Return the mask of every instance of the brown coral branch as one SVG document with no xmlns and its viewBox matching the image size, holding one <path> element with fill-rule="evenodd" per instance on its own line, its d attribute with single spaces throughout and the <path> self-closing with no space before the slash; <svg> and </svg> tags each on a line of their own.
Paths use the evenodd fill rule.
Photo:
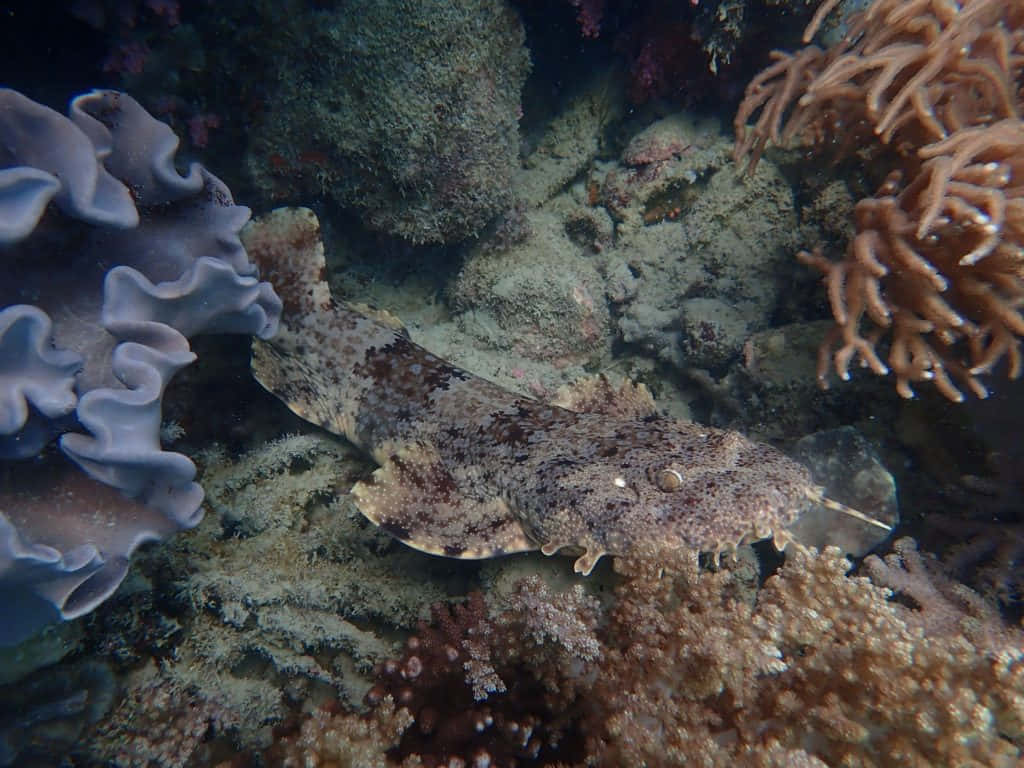
<svg viewBox="0 0 1024 768">
<path fill-rule="evenodd" d="M 837 330 L 826 337 L 819 360 L 819 381 L 826 386 L 829 359 L 840 378 L 847 379 L 851 363 L 858 359 L 878 374 L 894 373 L 900 395 L 911 397 L 916 382 L 931 381 L 951 400 L 964 399 L 958 383 L 982 398 L 988 392 L 978 378 L 1006 358 L 1011 377 L 1021 374 L 1020 338 L 1024 333 L 1024 122 L 1020 117 L 1024 97 L 1024 4 L 989 0 L 874 0 L 867 10 L 850 18 L 848 35 L 826 52 L 812 45 L 795 54 L 776 54 L 776 62 L 752 81 L 737 115 L 736 158 L 749 157 L 751 172 L 768 143 L 785 144 L 797 138 L 814 146 L 850 142 L 850 135 L 876 138 L 871 156 L 892 164 L 892 171 L 876 194 L 855 206 L 856 234 L 842 260 L 833 264 L 819 253 L 798 258 L 822 272 Z M 811 35 L 834 3 L 824 3 L 807 31 Z M 874 345 L 885 337 L 890 342 L 886 366 Z"/>
<path fill-rule="evenodd" d="M 737 162 L 749 156 L 748 171 L 753 173 L 769 141 L 778 144 L 784 143 L 783 128 L 788 112 L 800 93 L 817 77 L 823 58 L 823 52 L 813 45 L 793 55 L 775 51 L 771 55 L 775 62 L 753 79 L 746 89 L 746 96 L 740 106 L 735 119 L 736 146 L 734 150 L 734 158 Z M 760 109 L 757 121 L 752 129 L 748 130 L 747 123 L 750 117 Z"/>
</svg>

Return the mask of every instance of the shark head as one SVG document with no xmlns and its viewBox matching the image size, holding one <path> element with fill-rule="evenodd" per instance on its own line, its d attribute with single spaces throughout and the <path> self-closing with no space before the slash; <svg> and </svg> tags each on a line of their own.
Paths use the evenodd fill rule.
<svg viewBox="0 0 1024 768">
<path fill-rule="evenodd" d="M 675 420 L 653 418 L 621 421 L 581 414 L 574 429 L 562 430 L 562 451 L 539 465 L 531 496 L 519 503 L 545 508 L 525 518 L 540 523 L 528 532 L 546 555 L 563 549 L 582 552 L 575 564 L 575 571 L 588 574 L 602 555 L 644 556 L 672 551 L 724 552 L 748 541 L 774 536 L 777 541 L 785 541 L 785 530 L 813 501 L 821 498 L 821 489 L 814 485 L 807 469 L 770 446 L 752 441 L 738 433 Z"/>
</svg>

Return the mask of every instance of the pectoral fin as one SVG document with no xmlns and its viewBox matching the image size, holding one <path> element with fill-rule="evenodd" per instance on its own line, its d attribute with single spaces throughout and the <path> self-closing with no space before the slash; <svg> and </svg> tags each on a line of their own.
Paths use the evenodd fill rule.
<svg viewBox="0 0 1024 768">
<path fill-rule="evenodd" d="M 416 442 L 398 446 L 381 458 L 382 465 L 370 478 L 355 485 L 352 492 L 357 508 L 370 520 L 411 547 L 428 553 L 461 559 L 479 559 L 536 549 L 537 545 L 528 538 L 519 520 L 504 500 L 496 496 L 483 498 L 473 493 L 472 483 L 459 480 L 445 465 L 434 447 L 426 443 Z"/>
<path fill-rule="evenodd" d="M 574 563 L 574 571 L 584 576 L 588 576 L 601 558 L 608 553 L 595 544 L 583 546 L 583 553 L 577 557 Z M 546 556 L 552 556 L 564 548 L 570 551 L 579 551 L 581 547 L 554 542 L 548 542 L 540 547 L 541 552 Z"/>
</svg>

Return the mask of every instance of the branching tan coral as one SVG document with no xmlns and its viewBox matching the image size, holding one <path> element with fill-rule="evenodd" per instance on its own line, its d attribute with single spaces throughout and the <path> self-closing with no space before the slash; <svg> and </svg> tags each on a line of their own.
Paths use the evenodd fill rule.
<svg viewBox="0 0 1024 768">
<path fill-rule="evenodd" d="M 1024 64 L 1024 4 L 1017 0 L 875 0 L 867 10 L 850 18 L 847 36 L 826 52 L 812 45 L 795 54 L 774 53 L 775 62 L 751 82 L 736 117 L 736 160 L 747 157 L 752 171 L 766 146 L 799 140 L 820 150 L 830 146 L 840 157 L 858 151 L 875 166 L 887 164 L 891 171 L 876 195 L 861 201 L 855 208 L 856 234 L 843 260 L 834 263 L 819 252 L 799 254 L 800 260 L 822 271 L 836 326 L 823 342 L 817 375 L 824 387 L 831 365 L 844 380 L 856 359 L 879 374 L 894 373 L 900 395 L 912 397 L 914 382 L 933 381 L 948 399 L 963 400 L 962 385 L 981 398 L 988 392 L 979 378 L 1006 357 L 1011 378 L 1022 373 L 1020 340 L 1024 333 L 1024 127 L 1021 118 Z M 827 1 L 808 29 L 807 40 L 834 3 Z M 885 361 L 876 347 L 883 336 L 890 341 Z"/>
<path fill-rule="evenodd" d="M 401 658 L 384 664 L 382 677 L 403 709 L 398 710 L 381 688 L 367 716 L 320 717 L 302 726 L 305 761 L 286 765 L 530 765 L 587 767 L 620 766 L 781 766 L 1004 767 L 1021 765 L 1024 731 L 1024 635 L 983 604 L 975 593 L 936 574 L 910 540 L 901 540 L 889 558 L 868 560 L 871 578 L 847 575 L 851 564 L 834 548 L 821 553 L 790 547 L 785 564 L 754 594 L 739 562 L 730 560 L 714 571 L 686 567 L 681 570 L 616 559 L 612 592 L 599 602 L 575 587 L 558 593 L 529 578 L 487 613 L 479 597 L 454 613 L 436 610 L 434 618 L 458 631 L 423 628 Z M 458 647 L 467 637 L 482 640 L 507 686 L 476 702 Z M 392 745 L 387 761 L 353 761 L 349 755 L 365 744 Z M 285 745 L 292 755 L 298 743 L 289 737 Z"/>
<path fill-rule="evenodd" d="M 820 554 L 792 548 L 781 571 L 768 579 L 752 605 L 736 598 L 735 580 L 729 570 L 698 575 L 642 573 L 617 560 L 629 579 L 618 589 L 609 627 L 609 644 L 596 692 L 604 721 L 585 725 L 590 753 L 603 755 L 599 765 L 816 765 L 883 766 L 1017 766 L 1024 724 L 1024 663 L 1019 632 L 976 604 L 977 596 L 968 591 L 947 597 L 943 582 L 936 586 L 911 541 L 902 541 L 895 557 L 875 563 L 872 574 L 923 605 L 918 609 L 895 602 L 886 586 L 846 574 L 850 564 L 834 548 Z"/>
<path fill-rule="evenodd" d="M 396 708 L 393 700 L 389 697 L 376 708 L 372 720 L 349 713 L 333 714 L 323 709 L 317 710 L 304 720 L 297 734 L 290 734 L 280 738 L 267 755 L 267 763 L 284 768 L 305 768 L 309 766 L 335 766 L 339 768 L 387 768 L 394 764 L 387 759 L 387 752 L 397 744 L 402 734 L 412 723 L 412 717 L 405 708 Z"/>
</svg>

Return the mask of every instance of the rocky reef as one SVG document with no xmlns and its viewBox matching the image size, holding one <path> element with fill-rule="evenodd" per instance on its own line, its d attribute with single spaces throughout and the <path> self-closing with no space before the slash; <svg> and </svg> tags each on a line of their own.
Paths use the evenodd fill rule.
<svg viewBox="0 0 1024 768">
<path fill-rule="evenodd" d="M 670 560 L 604 558 L 585 579 L 572 573 L 571 560 L 532 553 L 472 563 L 411 552 L 359 516 L 349 490 L 373 470 L 348 444 L 298 420 L 250 383 L 244 360 L 220 355 L 216 340 L 185 341 L 177 350 L 216 363 L 156 379 L 140 439 L 125 444 L 138 462 L 176 455 L 192 515 L 171 518 L 139 496 L 93 479 L 53 439 L 95 439 L 82 406 L 94 392 L 136 393 L 116 375 L 114 349 L 174 331 L 190 338 L 183 316 L 139 316 L 129 336 L 106 324 L 104 278 L 119 263 L 139 271 L 155 288 L 177 280 L 208 246 L 248 286 L 261 286 L 237 248 L 244 217 L 221 185 L 168 149 L 152 178 L 201 179 L 199 189 L 150 202 L 120 175 L 118 131 L 133 122 L 95 95 L 67 118 L 46 112 L 42 125 L 98 121 L 112 138 L 82 128 L 97 190 L 127 189 L 139 223 L 122 229 L 69 211 L 56 190 L 0 252 L 0 261 L 33 282 L 11 305 L 37 305 L 52 325 L 23 309 L 0 342 L 0 387 L 11 381 L 3 338 L 33 353 L 33 387 L 18 387 L 25 409 L 0 409 L 19 445 L 49 444 L 5 464 L 1 511 L 22 538 L 42 525 L 62 533 L 28 559 L 0 559 L 0 598 L 24 637 L 70 592 L 63 621 L 0 653 L 0 765 L 157 766 L 648 766 L 1018 765 L 1024 752 L 1024 695 L 1020 384 L 990 376 L 991 399 L 956 406 L 925 385 L 906 402 L 883 380 L 851 364 L 843 386 L 817 388 L 818 346 L 835 320 L 818 274 L 793 258 L 802 246 L 839 252 L 865 230 L 855 211 L 884 181 L 858 150 L 836 165 L 801 147 L 767 146 L 752 178 L 735 163 L 724 102 L 714 115 L 681 108 L 703 96 L 685 90 L 709 82 L 739 101 L 738 79 L 769 61 L 763 38 L 793 49 L 801 30 L 768 23 L 773 12 L 805 20 L 806 4 L 647 2 L 273 3 L 110 2 L 77 4 L 103 7 L 108 30 L 126 5 L 136 11 L 119 66 L 149 46 L 140 72 L 117 73 L 153 100 L 162 90 L 186 96 L 170 122 L 216 114 L 207 161 L 251 181 L 250 202 L 315 206 L 324 228 L 325 278 L 336 296 L 397 314 L 415 343 L 508 389 L 549 401 L 562 385 L 594 373 L 644 382 L 666 414 L 745 432 L 806 463 L 829 497 L 899 526 L 892 538 L 836 522 L 839 504 L 813 511 L 787 532 L 796 540 L 781 555 L 764 544 Z M 70 178 L 33 161 L 0 169 L 0 212 L 6 200 L 2 180 L 17 177 L 18 189 L 55 190 Z M 114 551 L 93 583 L 66 569 L 84 531 L 98 551 Z M 169 274 L 147 272 L 151 243 L 185 242 Z M 1020 15 L 985 0 L 968 0 L 1005 21 Z M 275 318 L 272 300 L 258 288 L 252 306 Z M 906 162 L 893 148 L 871 146 L 869 156 Z M 144 120 L 154 144 L 170 148 L 166 132 Z M 1019 93 L 1020 34 L 1009 57 Z M 65 338 L 103 342 L 96 355 Z M 70 284 L 89 301 L 62 304 Z M 30 548 L 0 530 L 12 553 Z M 543 76 L 525 82 L 529 55 Z M 693 64 L 681 45 L 708 54 Z M 66 336 L 71 313 L 86 325 Z"/>
</svg>

